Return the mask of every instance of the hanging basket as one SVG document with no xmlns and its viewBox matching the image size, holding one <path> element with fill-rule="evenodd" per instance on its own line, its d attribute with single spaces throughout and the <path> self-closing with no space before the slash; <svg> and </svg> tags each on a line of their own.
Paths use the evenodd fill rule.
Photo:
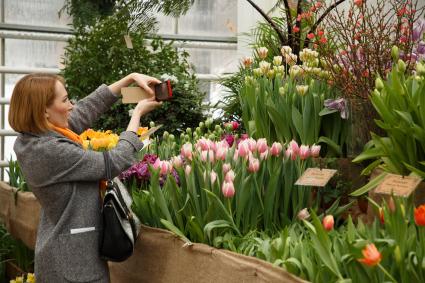
<svg viewBox="0 0 425 283">
<path fill-rule="evenodd" d="M 0 221 L 5 224 L 6 228 L 13 237 L 21 240 L 25 245 L 31 249 L 35 249 L 35 245 L 40 212 L 41 206 L 32 192 L 21 192 L 4 182 L 0 182 Z"/>
</svg>

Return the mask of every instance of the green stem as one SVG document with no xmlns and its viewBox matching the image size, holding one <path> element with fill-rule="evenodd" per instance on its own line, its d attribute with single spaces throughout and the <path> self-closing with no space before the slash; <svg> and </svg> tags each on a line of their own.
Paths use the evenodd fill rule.
<svg viewBox="0 0 425 283">
<path fill-rule="evenodd" d="M 389 274 L 387 270 L 379 263 L 378 264 L 379 268 L 383 271 L 385 275 L 389 277 L 391 281 L 396 282 L 398 282 L 390 275 L 392 274 Z"/>
<path fill-rule="evenodd" d="M 233 217 L 231 205 L 231 198 L 228 198 L 227 201 L 229 212 L 229 214 Z"/>
</svg>

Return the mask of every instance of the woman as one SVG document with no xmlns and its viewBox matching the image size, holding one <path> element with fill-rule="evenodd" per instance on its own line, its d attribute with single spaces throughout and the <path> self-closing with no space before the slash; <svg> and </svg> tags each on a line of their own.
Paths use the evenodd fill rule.
<svg viewBox="0 0 425 283">
<path fill-rule="evenodd" d="M 107 111 L 119 98 L 120 89 L 134 82 L 151 94 L 151 98 L 139 102 L 134 110 L 126 131 L 122 133 L 116 147 L 109 152 L 113 163 L 112 173 L 114 177 L 129 167 L 136 161 L 135 154 L 144 146 L 136 134 L 141 116 L 160 106 L 160 102 L 155 101 L 152 86 L 161 82 L 152 77 L 134 73 L 108 86 L 103 85 L 75 105 L 70 102 L 61 77 L 48 74 L 30 74 L 19 80 L 14 89 L 11 100 L 9 114 L 9 124 L 19 134 L 13 147 L 26 181 L 42 206 L 35 250 L 35 274 L 38 282 L 109 282 L 109 274 L 106 262 L 99 258 L 98 245 L 98 233 L 102 229 L 100 215 L 99 180 L 106 178 L 103 153 L 83 149 L 80 134 L 92 125 L 100 115 Z"/>
</svg>

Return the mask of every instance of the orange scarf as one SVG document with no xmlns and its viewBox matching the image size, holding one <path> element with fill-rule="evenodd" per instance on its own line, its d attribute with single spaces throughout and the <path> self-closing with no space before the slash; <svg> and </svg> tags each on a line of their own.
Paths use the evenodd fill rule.
<svg viewBox="0 0 425 283">
<path fill-rule="evenodd" d="M 77 134 L 68 128 L 63 128 L 52 125 L 54 124 L 49 123 L 49 124 L 52 129 L 53 130 L 59 133 L 73 141 L 82 145 L 83 143 L 83 141 L 81 137 Z"/>
</svg>

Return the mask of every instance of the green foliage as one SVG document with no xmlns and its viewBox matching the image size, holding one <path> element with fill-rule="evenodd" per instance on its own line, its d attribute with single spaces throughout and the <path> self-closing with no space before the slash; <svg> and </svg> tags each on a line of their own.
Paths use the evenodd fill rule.
<svg viewBox="0 0 425 283">
<path fill-rule="evenodd" d="M 147 125 L 152 120 L 165 126 L 160 130 L 175 132 L 187 127 L 194 127 L 204 118 L 202 113 L 203 109 L 202 102 L 205 95 L 198 90 L 198 82 L 188 62 L 188 53 L 176 51 L 171 44 L 166 44 L 160 37 L 155 37 L 150 47 L 144 43 L 146 32 L 139 30 L 130 33 L 133 43 L 133 49 L 128 49 L 125 44 L 123 36 L 127 33 L 127 26 L 128 16 L 124 13 L 117 13 L 95 24 L 91 29 L 78 29 L 74 38 L 70 40 L 65 52 L 63 73 L 70 96 L 79 99 L 96 89 L 101 83 L 110 84 L 133 72 L 143 73 L 160 78 L 163 74 L 174 75 L 179 81 L 173 84 L 173 99 L 169 102 L 165 102 L 161 108 L 147 115 L 142 118 L 142 125 Z M 132 106 L 118 103 L 98 121 L 94 127 L 98 129 L 109 129 L 119 133 L 125 129 L 130 118 L 128 112 Z"/>
<path fill-rule="evenodd" d="M 17 188 L 18 188 L 18 191 L 30 191 L 30 190 L 27 184 L 24 179 L 24 177 L 19 165 L 18 161 L 15 161 L 11 158 L 9 161 L 9 168 L 5 170 L 8 173 L 10 186 Z"/>
</svg>

